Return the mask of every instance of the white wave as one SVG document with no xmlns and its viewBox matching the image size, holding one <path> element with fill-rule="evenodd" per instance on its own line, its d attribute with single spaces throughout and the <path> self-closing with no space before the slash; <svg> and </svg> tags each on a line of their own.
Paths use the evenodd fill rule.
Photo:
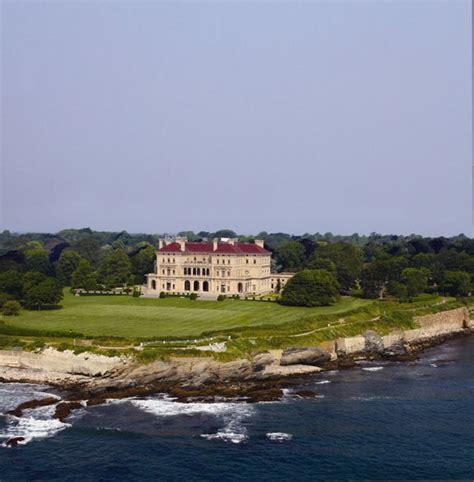
<svg viewBox="0 0 474 482">
<path fill-rule="evenodd" d="M 384 369 L 384 367 L 366 367 L 364 368 L 361 369 L 365 371 L 374 372 L 379 371 Z"/>
<path fill-rule="evenodd" d="M 328 384 L 332 382 L 329 380 L 322 380 L 318 382 L 315 383 L 318 385 L 324 384 Z"/>
<path fill-rule="evenodd" d="M 439 366 L 435 363 L 431 363 L 430 366 L 436 368 Z"/>
<path fill-rule="evenodd" d="M 272 441 L 276 441 L 280 442 L 288 440 L 291 440 L 294 436 L 291 434 L 280 432 L 272 432 L 266 434 L 267 438 Z"/>
<path fill-rule="evenodd" d="M 189 403 L 178 402 L 169 397 L 161 397 L 142 400 L 129 400 L 133 405 L 146 412 L 159 417 L 209 415 L 222 420 L 223 427 L 213 434 L 202 434 L 201 436 L 209 440 L 222 440 L 227 442 L 238 443 L 242 442 L 248 438 L 247 429 L 243 423 L 244 420 L 252 416 L 255 412 L 255 408 L 250 404 L 239 402 L 228 402 L 206 403 L 199 402 Z"/>
<path fill-rule="evenodd" d="M 48 389 L 51 387 L 33 384 L 9 383 L 0 383 L 0 415 L 5 414 L 9 411 L 14 409 L 20 404 L 34 399 L 39 400 L 46 398 L 53 397 L 59 400 L 60 396 L 43 391 Z"/>
<path fill-rule="evenodd" d="M 24 440 L 20 444 L 25 444 L 34 440 L 38 440 L 48 438 L 53 436 L 72 425 L 62 422 L 56 419 L 52 418 L 55 410 L 55 406 L 48 406 L 35 409 L 25 410 L 23 417 L 7 416 L 7 425 L 4 430 L 0 433 L 0 439 L 4 439 L 2 446 L 6 447 L 9 439 L 21 436 Z"/>
</svg>

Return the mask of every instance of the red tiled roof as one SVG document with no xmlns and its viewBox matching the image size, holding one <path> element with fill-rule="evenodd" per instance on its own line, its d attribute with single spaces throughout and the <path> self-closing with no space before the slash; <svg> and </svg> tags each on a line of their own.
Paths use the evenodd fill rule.
<svg viewBox="0 0 474 482">
<path fill-rule="evenodd" d="M 225 242 L 218 242 L 216 251 L 213 250 L 213 242 L 185 242 L 185 252 L 192 253 L 206 253 L 229 254 L 264 254 L 269 255 L 271 252 L 253 243 L 236 243 L 232 244 Z M 180 244 L 176 242 L 172 242 L 157 251 L 165 253 L 181 252 Z"/>
</svg>

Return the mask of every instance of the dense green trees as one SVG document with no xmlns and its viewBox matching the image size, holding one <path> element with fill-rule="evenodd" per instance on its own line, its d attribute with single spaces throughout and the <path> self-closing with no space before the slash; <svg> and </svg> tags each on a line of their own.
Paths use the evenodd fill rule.
<svg viewBox="0 0 474 482">
<path fill-rule="evenodd" d="M 73 273 L 77 268 L 81 259 L 83 259 L 80 254 L 75 251 L 71 250 L 64 250 L 61 254 L 58 261 L 56 268 L 56 272 L 58 281 L 64 286 L 70 286 Z"/>
<path fill-rule="evenodd" d="M 288 282 L 283 290 L 281 300 L 283 304 L 295 306 L 323 306 L 332 304 L 339 299 L 339 292 L 340 286 L 334 274 L 322 269 L 309 270 L 307 269 L 299 272 L 292 278 Z"/>
<path fill-rule="evenodd" d="M 275 253 L 277 264 L 281 266 L 284 271 L 292 271 L 294 272 L 299 270 L 303 267 L 305 259 L 305 250 L 302 244 L 296 241 L 286 241 L 278 246 L 275 251 Z"/>
<path fill-rule="evenodd" d="M 42 273 L 48 275 L 52 274 L 52 266 L 49 259 L 48 251 L 42 248 L 36 248 L 25 251 L 26 263 L 26 271 L 34 271 Z"/>
<path fill-rule="evenodd" d="M 156 255 L 156 248 L 148 243 L 142 243 L 138 246 L 139 250 L 131 259 L 133 270 L 135 277 L 135 281 L 138 283 L 143 283 L 145 280 L 145 275 L 149 273 L 153 272 Z"/>
<path fill-rule="evenodd" d="M 102 259 L 98 267 L 98 280 L 105 285 L 112 288 L 117 286 L 121 286 L 131 281 L 132 269 L 132 265 L 130 259 L 123 249 L 115 249 Z"/>
<path fill-rule="evenodd" d="M 441 292 L 453 296 L 467 296 L 472 288 L 471 280 L 471 276 L 467 273 L 462 271 L 446 271 L 443 276 L 442 280 L 439 287 Z"/>
<path fill-rule="evenodd" d="M 309 261 L 309 265 L 318 266 L 318 262 L 321 267 L 321 260 L 326 260 L 330 262 L 335 266 L 337 279 L 343 291 L 348 291 L 356 286 L 356 283 L 360 276 L 363 265 L 362 249 L 357 246 L 342 242 L 336 242 L 317 247 L 312 257 Z"/>
<path fill-rule="evenodd" d="M 416 235 L 403 236 L 378 234 L 341 236 L 330 233 L 306 233 L 300 236 L 279 232 L 275 233 L 261 232 L 256 235 L 239 236 L 231 230 L 220 230 L 213 232 L 182 231 L 191 240 L 219 237 L 239 237 L 243 240 L 263 239 L 267 248 L 273 251 L 272 269 L 278 271 L 324 270 L 336 276 L 341 294 L 361 289 L 363 297 L 374 298 L 393 297 L 406 300 L 412 299 L 424 291 L 455 296 L 470 296 L 474 276 L 474 240 L 462 235 L 451 237 L 424 238 Z M 0 303 L 17 299 L 25 306 L 26 292 L 45 281 L 47 277 L 56 279 L 59 284 L 92 291 L 100 289 L 127 286 L 144 282 L 146 273 L 153 272 L 157 235 L 94 231 L 88 228 L 64 230 L 56 234 L 16 234 L 6 231 L 0 233 Z"/>
<path fill-rule="evenodd" d="M 80 260 L 76 269 L 71 276 L 71 287 L 75 289 L 80 288 L 85 288 L 86 281 L 89 276 L 93 275 L 92 267 L 90 263 L 87 259 L 80 259 Z"/>
<path fill-rule="evenodd" d="M 25 289 L 24 298 L 25 306 L 31 309 L 40 309 L 57 305 L 63 297 L 63 293 L 61 285 L 53 278 L 49 277 L 46 277 L 38 283 L 31 284 Z"/>
<path fill-rule="evenodd" d="M 426 290 L 428 286 L 428 282 L 429 272 L 426 268 L 407 268 L 402 271 L 401 276 L 401 281 L 406 288 L 408 299 L 411 300 L 416 296 L 422 293 Z"/>
</svg>

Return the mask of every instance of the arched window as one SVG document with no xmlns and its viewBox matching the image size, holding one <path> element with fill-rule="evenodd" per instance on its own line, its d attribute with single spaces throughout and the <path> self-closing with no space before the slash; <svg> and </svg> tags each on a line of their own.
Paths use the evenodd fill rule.
<svg viewBox="0 0 474 482">
<path fill-rule="evenodd" d="M 242 283 L 238 283 L 238 292 L 241 293 L 243 292 L 243 287 Z"/>
<path fill-rule="evenodd" d="M 199 291 L 199 281 L 194 281 L 193 290 L 194 291 Z"/>
<path fill-rule="evenodd" d="M 184 287 L 185 291 L 190 291 L 191 289 L 191 285 L 189 280 L 186 280 L 184 284 Z"/>
<path fill-rule="evenodd" d="M 155 290 L 156 290 L 156 281 L 154 280 L 152 280 L 151 285 L 152 289 Z"/>
<path fill-rule="evenodd" d="M 207 291 L 205 292 L 209 291 L 209 285 L 208 281 L 204 281 L 203 284 L 203 291 Z"/>
</svg>

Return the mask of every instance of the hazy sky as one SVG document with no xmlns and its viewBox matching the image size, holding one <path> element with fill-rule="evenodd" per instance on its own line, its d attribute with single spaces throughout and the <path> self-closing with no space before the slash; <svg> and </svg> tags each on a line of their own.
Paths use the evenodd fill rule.
<svg viewBox="0 0 474 482">
<path fill-rule="evenodd" d="M 471 233 L 471 17 L 469 1 L 213 2 L 109 2 L 87 1 L 24 2 L 2 1 L 2 115 L 1 228 L 24 231 L 56 231 L 69 226 L 135 232 L 172 232 L 185 229 L 206 230 L 228 227 L 244 233 L 262 231 L 359 233 L 418 233 L 428 235 Z"/>
</svg>

